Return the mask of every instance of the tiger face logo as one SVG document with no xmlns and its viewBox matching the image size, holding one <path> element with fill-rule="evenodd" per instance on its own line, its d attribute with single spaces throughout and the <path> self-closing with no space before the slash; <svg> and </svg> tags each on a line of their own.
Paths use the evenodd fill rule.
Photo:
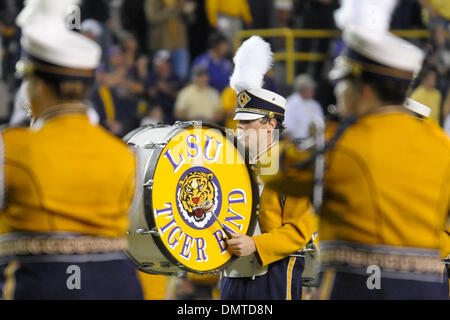
<svg viewBox="0 0 450 320">
<path fill-rule="evenodd" d="M 204 168 L 201 171 L 192 169 L 184 174 L 178 183 L 177 192 L 177 202 L 178 208 L 185 222 L 197 229 L 202 229 L 207 227 L 212 224 L 213 220 L 211 212 L 216 212 L 220 201 L 218 183 L 213 173 Z M 213 205 L 211 209 L 207 212 L 202 208 L 206 201 L 210 201 Z"/>
</svg>

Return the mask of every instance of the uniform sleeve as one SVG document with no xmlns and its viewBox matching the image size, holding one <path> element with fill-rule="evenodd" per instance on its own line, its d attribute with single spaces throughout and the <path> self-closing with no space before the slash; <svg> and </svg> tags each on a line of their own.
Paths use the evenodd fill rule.
<svg viewBox="0 0 450 320">
<path fill-rule="evenodd" d="M 245 23 L 250 25 L 251 24 L 253 23 L 253 19 L 247 0 L 243 0 L 241 1 L 242 11 L 242 18 L 245 22 Z"/>
<path fill-rule="evenodd" d="M 217 25 L 217 19 L 218 1 L 220 0 L 206 0 L 206 11 L 208 19 L 209 22 L 211 26 L 216 27 Z"/>
<path fill-rule="evenodd" d="M 317 228 L 316 221 L 310 202 L 308 198 L 299 198 L 287 197 L 283 207 L 281 205 L 279 194 L 269 189 L 264 189 L 261 199 L 261 209 L 260 222 L 262 227 L 266 225 L 279 225 L 268 232 L 262 230 L 263 234 L 252 237 L 255 242 L 258 254 L 263 266 L 273 263 L 303 248 L 310 240 Z M 281 226 L 278 220 L 281 213 Z"/>
</svg>

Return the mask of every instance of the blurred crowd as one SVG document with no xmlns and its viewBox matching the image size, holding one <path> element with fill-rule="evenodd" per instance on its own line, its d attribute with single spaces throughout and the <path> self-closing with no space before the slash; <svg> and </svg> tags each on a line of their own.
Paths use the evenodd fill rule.
<svg viewBox="0 0 450 320">
<path fill-rule="evenodd" d="M 93 122 L 100 124 L 116 136 L 121 137 L 140 125 L 163 122 L 169 124 L 179 120 L 204 120 L 235 128 L 233 117 L 237 96 L 229 86 L 229 78 L 233 70 L 232 58 L 236 33 L 244 29 L 290 28 L 336 30 L 332 13 L 339 7 L 339 0 L 101 0 L 83 0 L 80 5 L 81 11 L 80 32 L 98 42 L 103 49 L 102 63 L 86 102 L 90 107 L 89 114 Z M 392 20 L 392 29 L 429 29 L 431 37 L 427 39 L 414 39 L 427 53 L 426 62 L 411 91 L 411 97 L 433 109 L 431 117 L 450 133 L 450 0 L 400 0 Z M 284 66 L 278 62 L 266 76 L 264 87 L 288 97 L 286 120 L 287 134 L 293 138 L 305 138 L 309 133 L 309 126 L 314 119 L 330 116 L 335 109 L 333 86 L 327 79 L 327 74 L 334 59 L 343 48 L 340 39 L 300 39 L 295 43 L 297 52 L 313 52 L 325 54 L 327 60 L 319 62 L 298 62 L 296 68 L 297 78 L 292 86 L 287 86 Z M 21 54 L 20 31 L 15 25 L 15 18 L 23 6 L 23 0 L 0 0 L 0 124 L 25 125 L 27 121 L 26 100 L 19 91 L 21 83 L 15 76 L 15 65 Z M 214 279 L 192 280 L 174 284 L 174 290 L 185 297 L 209 296 L 215 283 Z M 274 52 L 285 50 L 284 39 L 272 38 L 271 42 Z"/>
<path fill-rule="evenodd" d="M 236 33 L 243 29 L 289 28 L 335 30 L 333 13 L 339 6 L 339 0 L 138 0 L 131 1 L 115 0 L 84 1 L 80 3 L 81 17 L 79 31 L 98 42 L 103 49 L 102 64 L 88 99 L 91 118 L 119 137 L 141 125 L 155 122 L 172 123 L 177 120 L 204 120 L 234 128 L 232 119 L 237 97 L 228 85 L 233 66 L 231 61 Z M 414 39 L 427 53 L 426 63 L 414 86 L 412 97 L 432 108 L 432 118 L 450 130 L 450 97 L 448 93 L 450 74 L 450 41 L 449 36 L 450 2 L 443 0 L 401 0 L 392 20 L 392 29 L 429 29 L 432 36 L 428 39 Z M 299 39 L 296 43 L 296 51 L 322 53 L 329 59 L 319 62 L 298 62 L 296 68 L 297 78 L 292 86 L 287 86 L 284 66 L 279 62 L 266 76 L 265 87 L 289 97 L 287 124 L 288 134 L 300 139 L 308 134 L 309 118 L 327 116 L 335 104 L 332 84 L 327 79 L 327 73 L 334 59 L 343 48 L 340 39 L 316 39 Z M 26 115 L 16 94 L 21 82 L 14 77 L 15 65 L 20 56 L 20 32 L 13 21 L 23 5 L 23 0 L 0 0 L 0 29 L 1 43 L 0 119 L 2 123 L 22 124 Z M 284 39 L 270 39 L 275 52 L 285 50 Z"/>
</svg>

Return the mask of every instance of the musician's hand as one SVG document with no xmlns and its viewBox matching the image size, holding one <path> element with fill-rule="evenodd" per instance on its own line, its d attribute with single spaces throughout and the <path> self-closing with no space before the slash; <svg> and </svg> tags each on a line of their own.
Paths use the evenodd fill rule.
<svg viewBox="0 0 450 320">
<path fill-rule="evenodd" d="M 232 239 L 227 239 L 226 241 L 230 252 L 237 256 L 242 257 L 248 256 L 255 252 L 256 252 L 256 246 L 254 241 L 253 238 L 242 234 L 236 233 L 231 233 Z"/>
</svg>

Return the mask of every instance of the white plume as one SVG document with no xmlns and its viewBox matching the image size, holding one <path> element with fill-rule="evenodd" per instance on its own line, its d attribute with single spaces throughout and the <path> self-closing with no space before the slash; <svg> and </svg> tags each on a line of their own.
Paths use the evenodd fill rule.
<svg viewBox="0 0 450 320">
<path fill-rule="evenodd" d="M 367 29 L 379 31 L 385 31 L 389 30 L 392 14 L 397 4 L 397 0 L 341 0 L 342 6 L 335 13 L 335 19 L 337 26 L 341 29 L 343 29 L 349 25 L 354 25 L 367 28 Z"/>
<path fill-rule="evenodd" d="M 57 20 L 64 23 L 67 16 L 74 5 L 78 4 L 80 0 L 26 0 L 24 9 L 20 13 L 16 19 L 16 23 L 19 27 L 23 27 L 27 25 L 33 24 L 34 20 L 40 17 L 44 17 L 47 19 Z"/>
<path fill-rule="evenodd" d="M 271 68 L 273 63 L 273 54 L 271 50 L 270 44 L 258 36 L 253 36 L 245 41 L 238 50 L 234 58 L 235 69 L 230 79 L 230 86 L 238 93 L 243 92 L 241 91 L 262 88 L 264 76 Z"/>
</svg>

